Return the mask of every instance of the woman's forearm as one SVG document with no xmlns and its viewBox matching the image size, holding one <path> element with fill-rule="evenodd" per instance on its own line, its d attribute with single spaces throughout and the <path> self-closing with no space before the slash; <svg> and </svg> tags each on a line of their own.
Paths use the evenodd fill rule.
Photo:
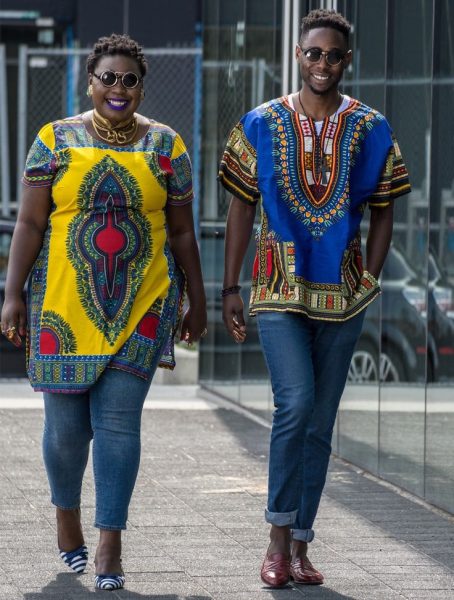
<svg viewBox="0 0 454 600">
<path fill-rule="evenodd" d="M 191 305 L 205 306 L 206 302 L 200 261 L 200 257 L 194 229 L 192 210 L 191 203 L 181 207 L 169 205 L 167 209 L 168 239 L 172 253 L 177 263 L 183 270 L 185 274 L 187 282 L 187 293 Z"/>
<path fill-rule="evenodd" d="M 5 289 L 5 298 L 21 296 L 26 279 L 39 253 L 42 246 L 44 232 L 35 227 L 33 224 L 19 220 L 16 225 L 11 243 Z"/>
<path fill-rule="evenodd" d="M 187 294 L 191 305 L 198 303 L 206 303 L 198 248 L 194 232 L 192 231 L 185 231 L 185 232 L 169 235 L 169 244 L 173 255 L 177 263 L 183 270 L 186 276 L 187 282 Z"/>
</svg>

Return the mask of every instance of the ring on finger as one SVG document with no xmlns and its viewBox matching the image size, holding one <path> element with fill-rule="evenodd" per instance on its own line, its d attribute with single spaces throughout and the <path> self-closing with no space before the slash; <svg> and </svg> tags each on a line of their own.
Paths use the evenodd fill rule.
<svg viewBox="0 0 454 600">
<path fill-rule="evenodd" d="M 10 326 L 3 332 L 6 338 L 9 340 L 13 339 L 13 338 L 15 335 L 16 331 L 16 327 L 14 326 Z"/>
</svg>

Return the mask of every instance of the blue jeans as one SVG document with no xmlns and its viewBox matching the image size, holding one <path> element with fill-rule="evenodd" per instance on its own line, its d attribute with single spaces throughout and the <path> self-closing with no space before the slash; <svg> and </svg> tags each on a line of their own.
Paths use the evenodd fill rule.
<svg viewBox="0 0 454 600">
<path fill-rule="evenodd" d="M 360 334 L 365 311 L 345 322 L 330 322 L 313 320 L 299 314 L 272 311 L 257 314 L 259 336 L 271 379 L 275 408 L 272 427 L 270 446 L 268 504 L 265 514 L 266 521 L 274 525 L 291 527 L 293 539 L 309 542 L 314 538 L 313 526 L 325 483 L 331 449 L 332 433 L 341 396 L 344 389 L 349 367 L 355 344 Z"/>
<path fill-rule="evenodd" d="M 140 429 L 143 404 L 151 383 L 151 377 L 148 381 L 123 371 L 107 368 L 88 392 L 83 394 L 44 393 L 45 416 L 43 442 L 43 456 L 50 486 L 52 503 L 63 509 L 74 509 L 80 506 L 82 480 L 88 459 L 90 442 L 93 438 L 93 467 L 96 495 L 96 507 L 95 526 L 102 529 L 115 530 L 125 529 L 129 505 L 138 472 L 140 457 Z"/>
</svg>

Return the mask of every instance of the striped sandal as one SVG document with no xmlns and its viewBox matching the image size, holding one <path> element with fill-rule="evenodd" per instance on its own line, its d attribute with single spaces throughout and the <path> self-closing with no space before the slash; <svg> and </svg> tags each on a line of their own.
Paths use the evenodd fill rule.
<svg viewBox="0 0 454 600">
<path fill-rule="evenodd" d="M 88 549 L 86 545 L 82 545 L 74 550 L 70 552 L 65 552 L 60 550 L 59 554 L 61 558 L 67 566 L 77 573 L 83 573 L 86 567 L 88 560 Z"/>
<path fill-rule="evenodd" d="M 96 575 L 94 580 L 95 588 L 103 590 L 113 591 L 114 590 L 122 589 L 125 583 L 125 579 L 124 575 L 112 574 L 113 575 Z"/>
</svg>

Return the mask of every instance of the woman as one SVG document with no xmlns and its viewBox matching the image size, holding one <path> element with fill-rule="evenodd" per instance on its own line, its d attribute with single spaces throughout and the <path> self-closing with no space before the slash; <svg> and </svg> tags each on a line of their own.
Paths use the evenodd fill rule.
<svg viewBox="0 0 454 600">
<path fill-rule="evenodd" d="M 206 333 L 206 308 L 199 256 L 193 227 L 191 165 L 182 139 L 171 129 L 135 112 L 144 96 L 143 81 L 148 67 L 141 46 L 124 34 L 100 38 L 87 58 L 88 90 L 94 109 L 83 114 L 47 124 L 40 131 L 27 157 L 21 206 L 12 242 L 1 324 L 2 333 L 17 347 L 27 334 L 27 369 L 33 389 L 44 392 L 45 413 L 43 453 L 57 519 L 58 544 L 63 561 L 76 572 L 84 571 L 88 558 L 80 521 L 81 484 L 89 453 L 89 444 L 92 439 L 96 495 L 95 526 L 101 530 L 95 557 L 95 586 L 102 589 L 119 589 L 125 584 L 121 561 L 121 532 L 126 526 L 128 508 L 139 466 L 141 410 L 157 365 L 173 368 L 173 344 L 185 282 L 190 306 L 182 321 L 181 338 L 191 344 Z M 30 270 L 27 312 L 20 296 Z"/>
</svg>

